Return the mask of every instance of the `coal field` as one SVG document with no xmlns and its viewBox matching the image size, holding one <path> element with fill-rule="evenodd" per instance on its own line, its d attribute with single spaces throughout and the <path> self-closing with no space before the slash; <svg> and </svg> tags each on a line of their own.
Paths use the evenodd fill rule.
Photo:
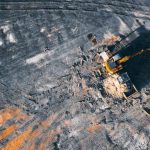
<svg viewBox="0 0 150 150">
<path fill-rule="evenodd" d="M 150 50 L 128 62 L 125 68 L 128 72 L 132 80 L 140 94 L 128 100 L 115 98 L 105 92 L 101 79 L 94 76 L 93 67 L 95 67 L 94 57 L 97 51 L 93 47 L 87 36 L 89 33 L 93 33 L 99 41 L 115 36 L 125 36 L 144 25 L 144 31 L 139 32 L 139 38 L 129 45 L 129 50 L 136 49 L 149 48 L 150 34 L 150 0 L 56 0 L 28 0 L 24 1 L 14 0 L 1 0 L 0 5 L 0 149 L 3 150 L 150 150 Z"/>
</svg>

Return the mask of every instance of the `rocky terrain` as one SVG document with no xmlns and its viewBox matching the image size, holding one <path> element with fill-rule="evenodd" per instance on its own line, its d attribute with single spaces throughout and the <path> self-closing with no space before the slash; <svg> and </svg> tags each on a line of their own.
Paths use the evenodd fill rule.
<svg viewBox="0 0 150 150">
<path fill-rule="evenodd" d="M 126 68 L 133 82 L 139 91 L 140 95 L 128 100 L 115 98 L 105 92 L 100 78 L 95 78 L 93 68 L 95 64 L 94 58 L 96 51 L 88 40 L 87 36 L 90 32 L 95 34 L 100 43 L 111 41 L 112 37 L 116 37 L 119 35 L 126 35 L 139 27 L 139 22 L 145 25 L 146 33 L 131 49 L 149 47 L 150 39 L 149 31 L 150 27 L 150 0 L 50 0 L 34 1 L 28 0 L 24 1 L 10 0 L 1 0 L 0 5 L 0 149 L 3 150 L 100 150 L 150 150 L 150 83 L 150 54 L 148 52 L 128 62 L 128 64 Z"/>
</svg>

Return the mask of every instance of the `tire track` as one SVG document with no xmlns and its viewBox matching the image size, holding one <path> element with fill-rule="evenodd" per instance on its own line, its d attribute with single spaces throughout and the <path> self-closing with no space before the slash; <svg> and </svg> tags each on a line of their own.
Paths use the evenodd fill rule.
<svg viewBox="0 0 150 150">
<path fill-rule="evenodd" d="M 73 3 L 68 1 L 62 2 L 60 0 L 59 2 L 53 1 L 49 2 L 45 2 L 42 4 L 39 2 L 22 2 L 18 3 L 14 2 L 10 2 L 6 4 L 3 2 L 0 3 L 0 6 L 1 10 L 11 10 L 12 8 L 7 6 L 9 5 L 15 8 L 12 9 L 15 10 L 27 10 L 34 9 L 32 10 L 39 9 L 62 9 L 62 10 L 66 8 L 64 7 L 68 7 L 67 6 L 75 10 L 80 10 L 80 6 L 82 10 L 85 6 L 85 9 L 89 8 L 88 9 L 93 8 L 91 10 L 92 11 L 94 11 L 96 6 L 97 7 L 104 6 L 112 6 L 114 8 L 118 7 L 124 10 L 124 8 L 129 8 L 133 10 L 137 10 L 142 9 L 143 6 L 144 8 L 144 10 L 141 10 L 145 12 L 146 7 L 148 10 L 150 6 L 144 5 L 140 5 L 140 6 L 137 4 L 129 2 L 122 2 L 115 0 L 111 2 L 109 1 L 108 3 L 107 1 L 105 2 L 98 1 L 92 2 L 87 2 L 85 1 L 81 2 L 74 1 Z M 23 6 L 20 6 L 20 9 L 17 8 L 18 4 Z M 60 6 L 60 2 L 61 2 L 61 5 L 63 6 Z M 149 10 L 146 11 L 149 12 Z M 67 5 L 70 4 L 72 5 Z"/>
</svg>

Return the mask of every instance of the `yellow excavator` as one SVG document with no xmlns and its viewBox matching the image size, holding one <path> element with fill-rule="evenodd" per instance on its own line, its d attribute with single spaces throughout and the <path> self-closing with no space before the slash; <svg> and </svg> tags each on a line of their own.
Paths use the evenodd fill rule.
<svg viewBox="0 0 150 150">
<path fill-rule="evenodd" d="M 129 40 L 131 36 L 131 40 L 133 41 L 127 40 L 127 42 L 124 40 L 119 43 L 120 44 L 116 46 L 116 49 L 111 50 L 107 47 L 106 47 L 97 53 L 98 62 L 97 60 L 97 62 L 99 65 L 98 69 L 96 70 L 98 74 L 102 77 L 103 83 L 104 88 L 108 94 L 115 96 L 118 94 L 119 96 L 118 95 L 119 99 L 121 97 L 120 95 L 126 99 L 128 99 L 138 92 L 136 88 L 132 82 L 131 82 L 130 78 L 124 68 L 125 65 L 128 60 L 130 60 L 136 56 L 140 55 L 145 52 L 145 51 L 150 50 L 145 48 L 141 50 L 136 50 L 136 53 L 132 48 L 130 52 L 128 46 L 128 45 L 135 42 L 135 40 L 138 40 L 140 35 L 136 33 L 138 32 L 135 30 L 128 38 Z M 94 46 L 95 45 L 97 44 L 96 36 L 92 36 L 92 34 L 89 34 L 88 37 Z M 127 50 L 127 54 L 126 52 Z"/>
<path fill-rule="evenodd" d="M 101 66 L 98 71 L 104 78 L 103 79 L 103 84 L 106 91 L 109 94 L 121 97 L 120 95 L 121 95 L 126 99 L 128 99 L 138 92 L 136 88 L 132 82 L 131 83 L 130 77 L 129 77 L 127 72 L 124 72 L 124 66 L 126 62 L 136 56 L 140 55 L 146 51 L 150 49 L 144 49 L 146 50 L 142 50 L 131 55 L 123 56 L 119 55 L 121 54 L 117 54 L 113 56 L 111 56 L 111 55 L 108 51 L 104 51 L 99 54 L 101 65 L 99 66 Z"/>
<path fill-rule="evenodd" d="M 112 75 L 113 74 L 117 73 L 121 70 L 123 69 L 123 64 L 134 57 L 138 55 L 140 55 L 148 49 L 144 49 L 146 50 L 142 50 L 138 52 L 136 52 L 136 53 L 129 56 L 126 56 L 122 57 L 118 54 L 110 58 L 106 61 L 106 60 L 105 58 L 104 64 L 103 64 L 106 69 L 107 73 Z"/>
</svg>

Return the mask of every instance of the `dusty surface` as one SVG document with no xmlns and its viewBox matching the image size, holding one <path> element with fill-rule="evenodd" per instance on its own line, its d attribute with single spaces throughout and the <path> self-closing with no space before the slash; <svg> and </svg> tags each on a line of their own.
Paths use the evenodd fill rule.
<svg viewBox="0 0 150 150">
<path fill-rule="evenodd" d="M 125 92 L 126 88 L 124 85 L 120 84 L 119 83 L 117 79 L 118 75 L 113 75 L 115 76 L 111 76 L 106 79 L 103 81 L 103 85 L 104 89 L 106 92 L 107 93 L 115 98 L 122 99 L 123 97 L 123 93 Z"/>
<path fill-rule="evenodd" d="M 28 0 L 25 2 L 20 2 L 6 0 L 0 3 L 0 149 L 3 150 L 67 150 L 121 150 L 125 149 L 134 150 L 150 150 L 150 118 L 149 114 L 150 104 L 150 55 L 147 53 L 129 62 L 127 69 L 133 81 L 140 91 L 141 95 L 128 101 L 120 99 L 115 99 L 105 93 L 101 83 L 101 79 L 94 76 L 95 64 L 92 59 L 96 52 L 91 49 L 92 45 L 87 39 L 87 34 L 92 32 L 96 34 L 97 38 L 101 41 L 105 38 L 108 43 L 113 41 L 114 37 L 121 34 L 125 35 L 135 29 L 139 26 L 136 19 L 143 23 L 147 29 L 150 25 L 150 4 L 149 0 L 69 0 L 41 1 L 31 2 Z M 141 49 L 145 43 L 142 37 L 140 41 L 144 44 L 140 47 Z M 147 43 L 149 43 L 149 35 L 146 35 Z M 129 49 L 136 49 L 135 45 Z M 116 35 L 109 39 L 110 35 Z"/>
</svg>

